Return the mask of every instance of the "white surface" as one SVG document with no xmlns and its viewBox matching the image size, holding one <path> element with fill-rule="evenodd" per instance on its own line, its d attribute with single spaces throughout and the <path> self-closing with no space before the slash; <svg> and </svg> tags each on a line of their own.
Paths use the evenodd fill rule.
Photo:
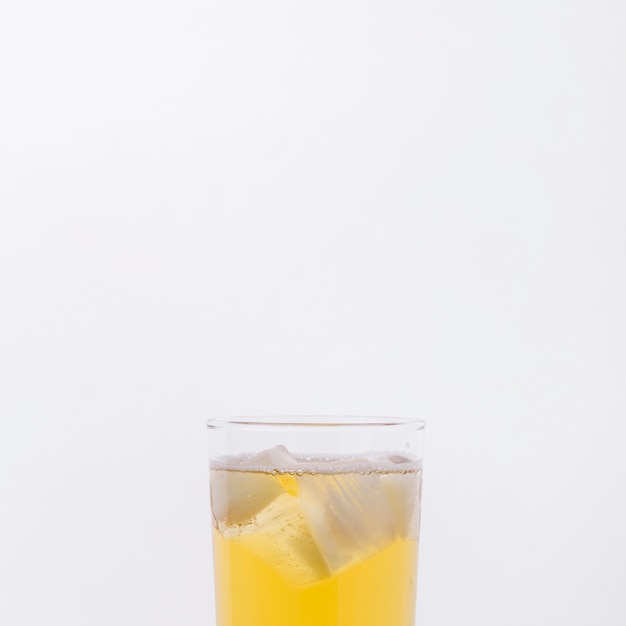
<svg viewBox="0 0 626 626">
<path fill-rule="evenodd" d="M 200 626 L 211 623 L 205 417 L 236 413 L 352 413 L 417 415 L 428 420 L 418 626 L 620 625 L 626 624 L 625 360 L 626 208 L 626 4 L 620 0 L 501 2 L 248 2 L 115 0 L 107 3 L 7 1 L 0 8 L 0 623 L 10 626 Z"/>
</svg>

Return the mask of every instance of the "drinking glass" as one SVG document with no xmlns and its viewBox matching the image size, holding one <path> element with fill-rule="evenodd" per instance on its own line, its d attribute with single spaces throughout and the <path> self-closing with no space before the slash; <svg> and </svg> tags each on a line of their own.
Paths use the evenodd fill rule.
<svg viewBox="0 0 626 626">
<path fill-rule="evenodd" d="M 209 420 L 210 444 L 210 480 L 217 626 L 414 626 L 421 493 L 424 422 L 416 419 L 377 417 L 245 417 Z"/>
</svg>

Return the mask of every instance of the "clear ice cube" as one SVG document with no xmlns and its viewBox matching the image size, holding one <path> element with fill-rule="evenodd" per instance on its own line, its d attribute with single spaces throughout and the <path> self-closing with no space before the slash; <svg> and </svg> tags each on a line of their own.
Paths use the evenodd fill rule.
<svg viewBox="0 0 626 626">
<path fill-rule="evenodd" d="M 337 473 L 335 474 L 304 474 L 298 478 L 300 503 L 312 536 L 331 571 L 335 571 L 358 559 L 367 558 L 391 543 L 396 535 L 388 498 L 380 482 L 380 475 L 375 473 Z"/>
<path fill-rule="evenodd" d="M 297 459 L 290 453 L 284 445 L 278 445 L 274 447 L 263 451 L 251 457 L 246 461 L 246 465 L 260 467 L 269 471 L 279 470 L 283 471 L 295 467 L 298 463 Z"/>
<path fill-rule="evenodd" d="M 273 476 L 259 472 L 249 472 L 226 470 L 214 470 L 211 474 L 211 496 L 213 516 L 220 531 L 226 526 L 246 523 L 282 492 L 281 486 Z"/>
<path fill-rule="evenodd" d="M 389 473 L 380 475 L 380 482 L 387 499 L 397 537 L 405 538 L 417 538 L 419 533 L 419 519 L 420 513 L 418 505 L 420 499 L 419 494 L 421 483 L 421 475 L 416 472 L 407 472 L 405 473 Z"/>
<path fill-rule="evenodd" d="M 245 459 L 231 470 L 214 470 L 211 474 L 211 495 L 213 516 L 220 531 L 224 525 L 242 524 L 248 521 L 284 491 L 279 480 L 267 472 L 280 468 L 286 468 L 297 462 L 284 446 L 280 445 Z M 251 468 L 259 471 L 249 471 Z"/>
<path fill-rule="evenodd" d="M 232 538 L 239 544 L 255 554 L 283 576 L 290 584 L 305 585 L 327 577 L 329 570 L 312 536 L 308 525 L 302 513 L 297 497 L 283 492 L 260 512 L 248 524 L 226 528 L 222 534 L 227 538 Z"/>
</svg>

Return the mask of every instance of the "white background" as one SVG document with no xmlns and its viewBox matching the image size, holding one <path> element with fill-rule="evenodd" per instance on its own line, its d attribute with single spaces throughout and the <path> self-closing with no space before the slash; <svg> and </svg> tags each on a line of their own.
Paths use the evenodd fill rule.
<svg viewBox="0 0 626 626">
<path fill-rule="evenodd" d="M 0 622 L 4 626 L 204 626 L 212 621 L 205 418 L 231 414 L 315 413 L 415 415 L 428 420 L 418 626 L 624 625 L 626 621 L 626 399 L 626 78 L 626 4 L 621 0 L 446 1 L 113 0 L 105 2 L 2 0 L 0 12 Z"/>
</svg>

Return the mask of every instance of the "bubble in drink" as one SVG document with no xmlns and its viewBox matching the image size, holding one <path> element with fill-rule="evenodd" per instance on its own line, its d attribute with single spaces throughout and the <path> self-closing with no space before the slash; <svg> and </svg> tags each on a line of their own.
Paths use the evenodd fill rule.
<svg viewBox="0 0 626 626">
<path fill-rule="evenodd" d="M 211 496 L 214 525 L 215 572 L 219 626 L 413 626 L 418 542 L 421 466 L 419 462 L 398 454 L 322 459 L 310 455 L 295 458 L 281 445 L 256 455 L 224 458 L 211 465 Z"/>
</svg>

